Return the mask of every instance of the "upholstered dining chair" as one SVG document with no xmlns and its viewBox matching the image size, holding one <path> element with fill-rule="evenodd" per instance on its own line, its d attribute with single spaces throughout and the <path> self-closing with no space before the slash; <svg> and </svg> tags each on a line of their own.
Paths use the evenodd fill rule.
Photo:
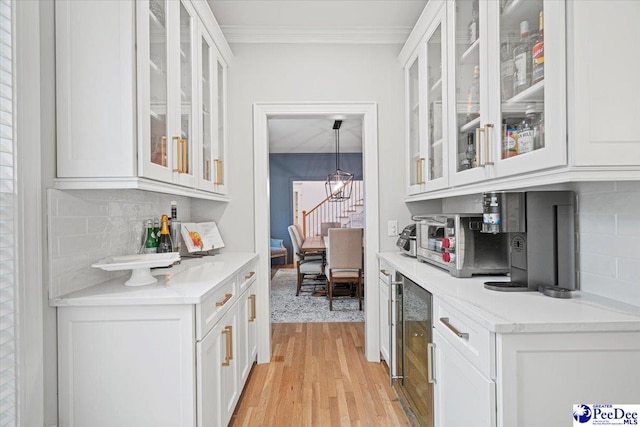
<svg viewBox="0 0 640 427">
<path fill-rule="evenodd" d="M 295 255 L 299 258 L 296 263 L 297 275 L 297 283 L 296 296 L 298 296 L 304 283 L 305 278 L 309 276 L 317 278 L 324 274 L 324 258 L 323 254 L 311 253 L 302 253 L 300 249 L 303 242 L 295 226 L 291 224 L 288 229 Z M 318 282 L 313 282 L 314 289 Z"/>
<path fill-rule="evenodd" d="M 331 228 L 341 228 L 342 224 L 339 222 L 322 222 L 321 225 L 321 236 L 324 237 L 328 236 L 328 230 Z"/>
<path fill-rule="evenodd" d="M 363 264 L 363 228 L 357 228 L 349 229 L 343 228 L 332 228 L 328 230 L 327 263 L 325 270 L 328 280 L 328 293 L 330 310 L 332 310 L 333 296 L 336 284 L 356 284 L 356 296 L 359 302 L 359 309 L 362 310 Z"/>
</svg>

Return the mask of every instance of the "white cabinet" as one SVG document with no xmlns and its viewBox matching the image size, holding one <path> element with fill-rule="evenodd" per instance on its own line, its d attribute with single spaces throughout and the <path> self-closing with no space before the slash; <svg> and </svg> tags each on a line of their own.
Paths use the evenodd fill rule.
<svg viewBox="0 0 640 427">
<path fill-rule="evenodd" d="M 427 27 L 426 32 L 418 47 L 412 54 L 405 67 L 406 130 L 407 148 L 407 179 L 408 195 L 446 187 L 448 182 L 447 165 L 447 130 L 445 113 L 447 108 L 447 73 L 446 52 L 444 38 L 446 34 L 445 7 L 442 1 L 433 1 L 427 5 L 428 13 L 434 17 Z"/>
<path fill-rule="evenodd" d="M 227 190 L 223 165 L 226 152 L 226 87 L 227 59 L 231 53 L 206 3 L 187 0 L 112 1 L 61 0 L 56 3 L 57 116 L 58 123 L 56 187 L 62 189 L 87 188 L 135 188 L 224 201 Z"/>
<path fill-rule="evenodd" d="M 637 71 L 640 67 L 640 57 L 637 53 L 640 36 L 636 24 L 640 18 L 640 2 L 614 0 L 616 1 L 571 1 L 567 3 L 568 13 L 568 37 L 569 55 L 568 68 L 570 77 L 568 86 L 570 118 L 569 123 L 570 156 L 574 165 L 581 166 L 597 166 L 640 165 L 640 135 L 631 124 L 640 116 L 640 106 L 637 101 L 640 96 L 640 87 L 637 83 Z M 637 49 L 634 54 L 629 50 Z"/>
<path fill-rule="evenodd" d="M 435 426 L 464 426 L 468 425 L 492 427 L 496 425 L 496 384 L 492 375 L 494 371 L 493 366 L 494 354 L 492 345 L 494 336 L 475 322 L 448 305 L 442 303 L 438 298 L 434 298 L 433 340 L 435 349 L 434 362 L 435 369 L 434 402 Z"/>
<path fill-rule="evenodd" d="M 139 305 L 124 302 L 101 306 L 73 306 L 73 297 L 58 308 L 59 411 L 61 427 L 126 425 L 147 426 L 224 426 L 229 422 L 257 355 L 255 295 L 257 286 L 256 260 L 245 264 L 206 293 L 199 304 L 163 304 L 161 297 L 157 304 Z"/>
<path fill-rule="evenodd" d="M 391 335 L 393 330 L 392 323 L 393 316 L 392 311 L 394 311 L 393 306 L 393 296 L 391 293 L 391 284 L 393 277 L 393 272 L 387 264 L 381 261 L 379 272 L 379 301 L 380 325 L 379 329 L 380 349 L 381 357 L 387 362 L 390 372 L 394 372 L 392 361 L 392 337 Z"/>
<path fill-rule="evenodd" d="M 435 348 L 435 377 L 436 381 L 434 385 L 434 426 L 496 426 L 495 402 L 496 394 L 494 381 L 486 377 L 461 355 L 436 328 L 433 332 Z"/>
</svg>

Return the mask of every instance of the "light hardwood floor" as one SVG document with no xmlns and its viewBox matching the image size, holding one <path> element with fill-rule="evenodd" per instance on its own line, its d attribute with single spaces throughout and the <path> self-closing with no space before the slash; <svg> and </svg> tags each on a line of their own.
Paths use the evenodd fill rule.
<svg viewBox="0 0 640 427">
<path fill-rule="evenodd" d="M 255 365 L 230 425 L 236 426 L 411 426 L 395 393 L 389 385 L 387 372 L 383 364 L 368 362 L 364 355 L 364 323 L 296 323 L 296 324 L 272 324 L 273 357 L 269 364 Z"/>
</svg>

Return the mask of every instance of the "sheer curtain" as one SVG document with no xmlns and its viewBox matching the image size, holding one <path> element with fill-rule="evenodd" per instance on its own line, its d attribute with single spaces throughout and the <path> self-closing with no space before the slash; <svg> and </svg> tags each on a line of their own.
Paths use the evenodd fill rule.
<svg viewBox="0 0 640 427">
<path fill-rule="evenodd" d="M 16 150 L 13 134 L 14 126 L 13 61 L 12 0 L 0 0 L 0 426 L 16 426 L 16 291 L 16 225 L 17 188 L 16 181 Z"/>
</svg>

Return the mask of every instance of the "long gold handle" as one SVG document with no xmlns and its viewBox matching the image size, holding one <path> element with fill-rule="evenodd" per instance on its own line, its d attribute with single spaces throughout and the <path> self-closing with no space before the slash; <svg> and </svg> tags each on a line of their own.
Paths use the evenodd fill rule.
<svg viewBox="0 0 640 427">
<path fill-rule="evenodd" d="M 232 298 L 233 294 L 229 293 L 225 293 L 225 298 L 221 301 L 216 302 L 216 306 L 219 307 L 223 306 Z"/>
<path fill-rule="evenodd" d="M 249 297 L 249 298 L 251 302 L 251 314 L 249 320 L 249 322 L 253 322 L 256 318 L 256 296 L 255 294 L 251 294 Z"/>
<path fill-rule="evenodd" d="M 173 173 L 174 172 L 176 172 L 180 173 L 181 171 L 181 161 L 180 157 L 181 153 L 180 147 L 181 143 L 181 138 L 177 136 L 173 136 L 172 139 L 174 143 L 175 152 Z"/>
<path fill-rule="evenodd" d="M 416 162 L 416 184 L 420 184 L 421 183 L 420 172 L 420 165 L 421 159 L 417 159 Z"/>
<path fill-rule="evenodd" d="M 485 157 L 486 155 L 485 165 L 494 165 L 494 162 L 492 161 L 491 150 L 492 145 L 491 142 L 491 136 L 493 132 L 492 127 L 493 129 L 494 125 L 489 123 L 488 122 L 485 126 Z"/>
<path fill-rule="evenodd" d="M 188 162 L 188 152 L 187 139 L 183 138 L 181 138 L 182 155 L 181 158 L 182 161 L 181 166 L 181 173 L 189 173 Z"/>
<path fill-rule="evenodd" d="M 457 336 L 464 339 L 469 339 L 469 333 L 465 333 L 461 332 L 450 323 L 448 317 L 442 317 L 441 319 L 440 317 L 440 322 L 446 326 L 447 328 Z"/>
<path fill-rule="evenodd" d="M 486 154 L 484 154 L 483 145 L 481 142 L 480 134 L 485 132 L 485 129 L 480 127 L 475 129 L 476 152 L 476 165 L 484 167 L 486 160 Z"/>
<path fill-rule="evenodd" d="M 209 181 L 211 176 L 210 173 L 210 161 L 211 160 L 207 159 L 205 161 L 205 172 L 204 179 L 208 181 Z"/>
<path fill-rule="evenodd" d="M 221 362 L 222 366 L 229 366 L 230 362 L 233 358 L 232 339 L 232 326 L 225 326 L 225 328 L 221 331 L 222 335 L 225 335 L 226 342 L 225 355 L 225 361 Z"/>
<path fill-rule="evenodd" d="M 255 273 L 256 272 L 252 271 L 250 272 L 244 276 L 244 279 L 247 280 L 251 279 L 255 274 Z"/>
<path fill-rule="evenodd" d="M 214 159 L 214 163 L 216 171 L 216 178 L 214 184 L 219 185 L 223 184 L 223 169 L 222 171 L 223 164 L 222 160 L 218 159 Z"/>
<path fill-rule="evenodd" d="M 165 167 L 167 166 L 166 144 L 166 136 L 162 136 L 161 139 L 160 147 L 161 157 L 161 165 Z"/>
</svg>

